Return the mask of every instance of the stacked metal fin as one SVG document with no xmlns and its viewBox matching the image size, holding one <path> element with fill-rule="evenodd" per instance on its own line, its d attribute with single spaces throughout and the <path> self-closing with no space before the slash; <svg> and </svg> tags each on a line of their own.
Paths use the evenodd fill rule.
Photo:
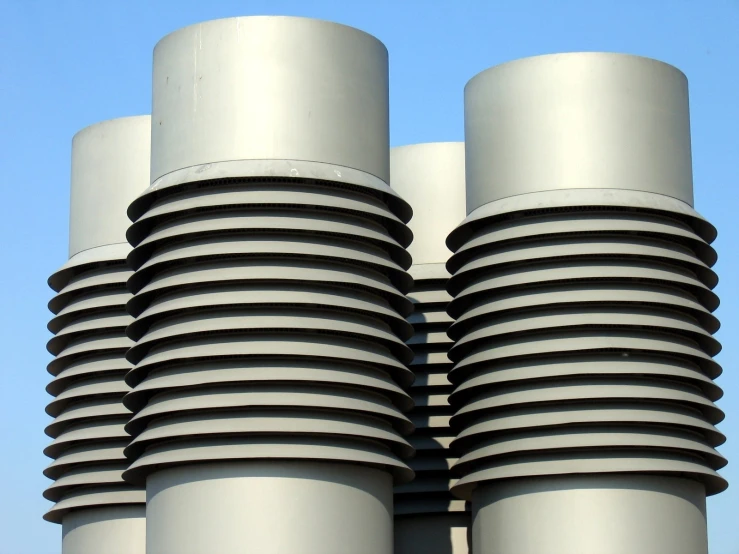
<svg viewBox="0 0 739 554">
<path fill-rule="evenodd" d="M 123 380 L 131 365 L 125 360 L 125 353 L 132 343 L 125 335 L 125 328 L 132 318 L 126 313 L 125 302 L 130 296 L 125 287 L 129 272 L 124 260 L 117 259 L 75 268 L 79 271 L 67 281 L 55 281 L 51 283 L 58 293 L 48 306 L 55 315 L 48 327 L 55 334 L 46 348 L 57 357 L 47 367 L 55 379 L 46 388 L 55 398 L 47 407 L 47 413 L 56 419 L 45 430 L 54 440 L 43 452 L 55 460 L 43 473 L 54 481 L 43 496 L 57 503 L 45 518 L 58 523 L 70 509 L 103 505 L 146 502 L 143 489 L 123 483 L 120 475 L 127 465 L 123 450 L 131 438 L 123 429 L 131 414 L 121 403 L 124 394 L 130 390 Z"/>
<path fill-rule="evenodd" d="M 135 437 L 126 451 L 133 461 L 126 478 L 139 482 L 155 468 L 215 460 L 286 459 L 341 461 L 390 469 L 402 482 L 413 475 L 401 460 L 413 452 L 402 436 L 413 428 L 402 412 L 412 406 L 405 389 L 412 381 L 412 373 L 404 366 L 413 356 L 404 342 L 412 333 L 404 318 L 412 308 L 404 295 L 411 282 L 406 270 L 411 261 L 404 248 L 411 236 L 404 223 L 408 210 L 391 208 L 387 193 L 343 183 L 267 177 L 192 182 L 163 189 L 153 188 L 131 206 L 132 225 L 127 235 L 134 247 L 129 259 L 135 273 L 128 283 L 134 295 L 128 307 L 136 319 L 127 332 L 137 342 L 127 357 L 135 365 L 126 380 L 134 388 L 124 401 L 136 414 L 125 428 Z"/>
<path fill-rule="evenodd" d="M 709 245 L 715 235 L 701 218 L 670 209 L 670 200 L 656 200 L 652 208 L 599 199 L 595 190 L 552 205 L 533 205 L 476 219 L 451 237 L 456 253 L 450 261 L 452 301 L 448 311 L 456 320 L 448 332 L 455 343 L 449 355 L 457 363 L 449 376 L 458 385 L 450 399 L 458 408 L 452 422 L 459 431 L 454 445 L 464 453 L 454 468 L 463 475 L 455 490 L 464 496 L 480 481 L 575 473 L 658 473 L 695 478 L 705 484 L 708 495 L 722 491 L 727 483 L 714 471 L 727 463 L 714 448 L 725 439 L 714 427 L 724 416 L 714 403 L 722 394 L 713 381 L 721 372 L 712 358 L 721 348 L 712 336 L 719 324 L 711 313 L 719 303 L 711 290 L 718 280 L 710 269 L 717 257 Z"/>
<path fill-rule="evenodd" d="M 61 524 L 69 512 L 128 506 L 139 508 L 142 522 L 145 497 L 144 488 L 125 483 L 121 476 L 128 464 L 123 452 L 131 438 L 124 428 L 132 413 L 122 405 L 122 398 L 130 389 L 123 380 L 131 365 L 124 357 L 132 343 L 124 331 L 132 320 L 126 311 L 126 303 L 131 296 L 125 285 L 131 273 L 126 264 L 126 256 L 131 249 L 125 241 L 125 210 L 128 202 L 146 187 L 149 146 L 149 116 L 113 120 L 89 127 L 75 137 L 73 149 L 72 196 L 72 220 L 70 228 L 70 260 L 49 279 L 49 284 L 57 293 L 48 306 L 55 315 L 47 326 L 54 335 L 46 347 L 56 357 L 47 368 L 54 377 L 46 390 L 56 398 L 47 406 L 47 413 L 55 418 L 45 430 L 55 440 L 43 451 L 54 460 L 43 473 L 55 481 L 43 495 L 56 503 L 44 518 Z M 130 552 L 140 552 L 138 545 L 130 545 Z"/>
</svg>

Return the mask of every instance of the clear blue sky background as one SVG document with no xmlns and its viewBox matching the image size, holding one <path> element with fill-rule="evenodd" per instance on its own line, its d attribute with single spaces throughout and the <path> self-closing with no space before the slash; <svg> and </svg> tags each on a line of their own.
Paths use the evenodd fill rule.
<svg viewBox="0 0 739 554">
<path fill-rule="evenodd" d="M 100 120 L 150 112 L 151 52 L 158 38 L 182 26 L 205 20 L 237 15 L 284 14 L 316 17 L 359 27 L 383 40 L 390 52 L 392 146 L 431 141 L 463 140 L 463 88 L 467 80 L 484 68 L 516 58 L 552 52 L 587 50 L 624 52 L 653 57 L 675 65 L 689 76 L 696 208 L 718 227 L 720 317 L 724 326 L 718 336 L 725 348 L 718 358 L 726 373 L 718 380 L 726 395 L 719 403 L 728 416 L 720 428 L 730 439 L 721 450 L 731 464 L 722 472 L 731 484 L 728 491 L 708 500 L 711 554 L 739 554 L 739 292 L 739 0 L 501 1 L 383 0 L 159 1 L 127 0 L 0 0 L 3 45 L 0 49 L 0 129 L 1 235 L 0 308 L 0 553 L 5 554 L 54 554 L 60 550 L 60 527 L 41 520 L 48 503 L 40 496 L 47 483 L 41 472 L 48 461 L 41 453 L 49 439 L 44 435 L 47 373 L 47 301 L 51 296 L 45 278 L 66 260 L 71 136 L 81 128 Z"/>
</svg>

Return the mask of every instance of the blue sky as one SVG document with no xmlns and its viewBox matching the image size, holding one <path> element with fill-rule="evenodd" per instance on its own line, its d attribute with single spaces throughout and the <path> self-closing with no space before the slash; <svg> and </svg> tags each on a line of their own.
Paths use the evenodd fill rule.
<svg viewBox="0 0 739 554">
<path fill-rule="evenodd" d="M 739 554 L 739 377 L 739 261 L 735 249 L 739 240 L 739 0 L 501 1 L 443 0 L 145 1 L 0 0 L 3 45 L 0 49 L 0 165 L 3 201 L 1 223 L 3 269 L 0 273 L 0 351 L 2 355 L 0 394 L 0 554 L 52 554 L 60 551 L 60 527 L 40 519 L 48 504 L 40 495 L 48 482 L 41 473 L 48 461 L 41 452 L 49 439 L 44 435 L 48 355 L 46 351 L 49 291 L 45 278 L 66 260 L 71 136 L 80 128 L 104 119 L 150 112 L 151 52 L 156 41 L 170 31 L 195 22 L 234 15 L 281 14 L 317 17 L 358 27 L 380 38 L 389 47 L 391 80 L 391 145 L 463 139 L 463 88 L 467 80 L 485 68 L 511 59 L 546 53 L 583 50 L 627 52 L 656 58 L 678 66 L 689 77 L 696 209 L 719 228 L 717 272 L 722 280 L 717 290 L 723 304 L 717 313 L 724 327 L 717 336 L 725 348 L 718 358 L 726 373 L 718 381 L 726 393 L 719 403 L 728 417 L 719 427 L 730 439 L 721 450 L 731 463 L 722 473 L 730 482 L 729 490 L 708 500 L 711 554 Z"/>
</svg>

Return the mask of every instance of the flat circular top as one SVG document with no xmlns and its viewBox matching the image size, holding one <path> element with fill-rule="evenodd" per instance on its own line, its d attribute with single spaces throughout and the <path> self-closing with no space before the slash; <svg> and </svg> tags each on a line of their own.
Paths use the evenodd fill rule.
<svg viewBox="0 0 739 554">
<path fill-rule="evenodd" d="M 595 61 L 609 63 L 624 63 L 643 64 L 656 69 L 660 66 L 663 71 L 676 73 L 687 83 L 687 76 L 678 68 L 670 64 L 654 58 L 626 53 L 590 51 L 573 51 L 536 55 L 512 60 L 493 66 L 478 73 L 467 82 L 465 87 L 474 86 L 475 80 L 484 79 L 486 74 L 497 71 L 522 70 L 527 66 L 531 66 L 588 61 Z"/>
<path fill-rule="evenodd" d="M 549 190 L 590 188 L 635 190 L 667 195 L 693 205 L 693 191 L 687 79 L 683 73 L 668 64 L 647 58 L 622 54 L 585 52 L 545 55 L 508 62 L 484 71 L 471 79 L 465 87 L 465 119 L 467 191 L 467 213 L 487 203 L 511 196 Z"/>
<path fill-rule="evenodd" d="M 295 16 L 273 15 L 256 15 L 252 16 L 242 16 L 212 19 L 182 27 L 165 35 L 155 45 L 155 50 L 163 43 L 179 33 L 188 33 L 194 30 L 200 30 L 207 26 L 219 27 L 235 26 L 239 28 L 243 25 L 249 25 L 253 24 L 262 25 L 268 24 L 282 27 L 287 30 L 291 26 L 312 26 L 319 30 L 322 26 L 325 29 L 333 28 L 339 32 L 343 31 L 365 35 L 370 40 L 374 41 L 387 50 L 384 44 L 374 36 L 360 29 L 347 25 L 327 20 Z"/>
</svg>

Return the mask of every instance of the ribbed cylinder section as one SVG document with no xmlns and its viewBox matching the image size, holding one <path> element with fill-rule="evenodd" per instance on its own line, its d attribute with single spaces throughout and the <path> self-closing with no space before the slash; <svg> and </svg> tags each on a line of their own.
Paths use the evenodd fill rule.
<svg viewBox="0 0 739 554">
<path fill-rule="evenodd" d="M 719 302 L 711 290 L 718 280 L 710 268 L 716 257 L 709 244 L 713 237 L 701 231 L 705 223 L 677 212 L 583 202 L 569 205 L 548 209 L 541 205 L 477 220 L 449 263 L 452 300 L 448 311 L 456 320 L 448 332 L 455 343 L 449 354 L 456 364 L 449 377 L 457 386 L 450 400 L 458 408 L 452 421 L 458 433 L 454 444 L 462 454 L 454 469 L 462 476 L 454 491 L 464 498 L 480 482 L 539 476 L 600 473 L 633 473 L 687 476 L 704 484 L 709 495 L 722 491 L 727 484 L 715 471 L 727 462 L 714 448 L 725 440 L 714 426 L 724 417 L 714 403 L 722 394 L 713 381 L 721 371 L 712 358 L 721 348 L 712 336 L 719 324 L 711 313 Z"/>
<path fill-rule="evenodd" d="M 540 545 L 514 538 L 541 531 L 551 552 L 597 551 L 674 553 L 675 538 L 691 529 L 685 552 L 703 551 L 706 544 L 704 500 L 727 486 L 717 472 L 726 462 L 715 448 L 725 440 L 715 426 L 724 416 L 714 403 L 722 394 L 713 381 L 722 371 L 713 358 L 718 352 L 715 284 L 715 229 L 693 210 L 687 82 L 683 74 L 665 63 L 619 54 L 575 53 L 518 60 L 487 70 L 471 80 L 465 90 L 468 217 L 446 241 L 454 253 L 447 265 L 452 276 L 448 288 L 454 299 L 449 305 L 451 349 L 455 440 L 452 447 L 461 455 L 453 470 L 460 476 L 452 492 L 473 502 L 473 547 L 478 554 L 536 551 Z M 647 530 L 634 515 L 645 506 L 672 513 Z M 537 505 L 554 514 L 540 528 Z M 602 502 L 590 493 L 599 488 Z"/>
<path fill-rule="evenodd" d="M 126 289 L 126 281 L 131 272 L 127 268 L 124 260 L 112 260 L 107 264 L 98 264 L 85 268 L 69 282 L 49 304 L 55 315 L 48 327 L 56 335 L 48 342 L 48 350 L 56 356 L 47 369 L 55 377 L 46 390 L 56 398 L 47 406 L 47 413 L 55 418 L 46 429 L 47 434 L 54 439 L 44 452 L 55 460 L 43 473 L 55 482 L 45 491 L 44 497 L 57 503 L 45 517 L 50 521 L 61 522 L 64 514 L 72 509 L 118 504 L 145 503 L 145 495 L 143 489 L 123 483 L 120 473 L 128 467 L 123 451 L 131 438 L 123 429 L 131 414 L 120 401 L 130 389 L 123 380 L 131 366 L 125 359 L 126 350 L 134 343 L 124 335 L 126 327 L 133 319 L 126 313 L 125 305 L 130 295 Z"/>
<path fill-rule="evenodd" d="M 54 481 L 43 495 L 56 503 L 45 516 L 47 520 L 64 524 L 63 552 L 68 553 L 88 552 L 103 528 L 114 543 L 118 532 L 125 535 L 126 552 L 143 552 L 145 490 L 141 487 L 125 483 L 121 476 L 128 464 L 123 452 L 131 438 L 124 428 L 132 413 L 122 405 L 122 397 L 130 390 L 123 379 L 132 366 L 124 357 L 132 342 L 125 334 L 126 327 L 134 320 L 126 312 L 126 302 L 131 298 L 125 284 L 132 273 L 125 263 L 130 247 L 125 243 L 110 243 L 114 239 L 125 240 L 125 230 L 115 212 L 125 212 L 128 203 L 145 188 L 148 165 L 149 120 L 148 116 L 112 120 L 87 128 L 76 136 L 73 144 L 72 213 L 70 244 L 88 246 L 80 252 L 78 246 L 70 247 L 74 257 L 48 280 L 57 294 L 48 305 L 54 316 L 47 327 L 54 335 L 46 347 L 56 357 L 47 367 L 53 378 L 46 390 L 55 397 L 45 411 L 54 418 L 45 431 L 54 440 L 43 452 L 54 460 L 43 473 Z M 87 213 L 94 210 L 112 211 L 111 217 L 98 218 L 97 228 Z M 81 221 L 74 219 L 75 212 L 84 214 Z M 114 189 L 108 198 L 105 191 L 109 188 Z M 68 522 L 65 514 L 74 512 Z"/>
<path fill-rule="evenodd" d="M 446 290 L 449 274 L 444 265 L 451 254 L 445 244 L 446 237 L 463 219 L 465 214 L 464 143 L 427 143 L 391 149 L 391 185 L 413 208 L 414 216 L 409 225 L 414 234 L 414 241 L 409 248 L 414 264 L 411 268 L 415 286 L 408 296 L 414 304 L 414 311 L 408 319 L 413 326 L 414 335 L 408 342 L 415 354 L 411 366 L 416 378 L 411 391 L 415 406 L 409 415 L 417 430 L 409 439 L 417 454 L 409 463 L 415 474 L 414 481 L 395 487 L 395 554 L 419 554 L 432 551 L 442 554 L 466 554 L 468 550 L 467 537 L 470 524 L 469 503 L 451 496 L 450 487 L 453 482 L 450 469 L 456 459 L 448 448 L 454 436 L 449 424 L 453 411 L 447 399 L 453 388 L 447 377 L 452 364 L 447 355 L 452 342 L 446 334 L 452 319 L 446 312 L 451 297 Z"/>
<path fill-rule="evenodd" d="M 126 405 L 136 413 L 126 427 L 135 437 L 126 452 L 134 459 L 126 477 L 138 482 L 158 467 L 222 460 L 291 459 L 339 461 L 385 468 L 407 481 L 411 473 L 401 460 L 412 452 L 402 436 L 413 428 L 402 412 L 412 404 L 404 390 L 413 380 L 406 366 L 413 354 L 403 342 L 412 332 L 404 318 L 412 308 L 403 295 L 411 283 L 405 270 L 411 260 L 403 248 L 409 233 L 379 194 L 337 183 L 265 178 L 203 182 L 146 194 L 151 203 L 139 212 L 135 205 L 129 236 L 135 247 L 128 259 L 136 271 L 129 284 L 135 295 L 128 307 L 136 319 L 127 332 L 137 342 L 127 355 L 135 366 L 126 379 L 134 389 L 126 398 Z"/>
</svg>

